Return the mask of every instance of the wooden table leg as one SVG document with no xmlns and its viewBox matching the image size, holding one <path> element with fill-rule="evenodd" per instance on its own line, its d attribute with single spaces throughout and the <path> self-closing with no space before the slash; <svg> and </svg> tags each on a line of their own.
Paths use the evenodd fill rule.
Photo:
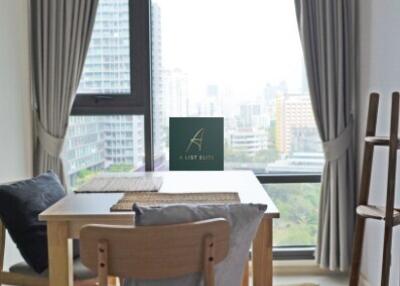
<svg viewBox="0 0 400 286">
<path fill-rule="evenodd" d="M 249 262 L 247 259 L 247 263 L 245 265 L 243 273 L 242 282 L 241 286 L 249 286 Z"/>
<path fill-rule="evenodd" d="M 72 251 L 72 240 L 68 239 L 69 233 L 69 227 L 67 222 L 57 221 L 49 221 L 47 223 L 48 241 L 49 263 L 49 286 L 73 286 Z"/>
<path fill-rule="evenodd" d="M 272 286 L 273 275 L 272 258 L 272 218 L 264 218 L 261 222 L 255 238 L 253 242 L 253 253 L 252 257 L 253 275 L 253 286 Z"/>
<path fill-rule="evenodd" d="M 108 285 L 111 286 L 120 286 L 119 280 L 118 278 L 113 276 L 109 276 L 108 279 Z"/>
</svg>

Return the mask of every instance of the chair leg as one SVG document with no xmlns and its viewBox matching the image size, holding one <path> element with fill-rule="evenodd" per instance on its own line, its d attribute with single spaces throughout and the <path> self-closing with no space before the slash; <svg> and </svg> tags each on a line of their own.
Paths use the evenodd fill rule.
<svg viewBox="0 0 400 286">
<path fill-rule="evenodd" d="M 391 225 L 386 224 L 385 226 L 384 245 L 383 254 L 382 269 L 381 286 L 388 286 L 389 284 L 390 271 L 391 259 L 391 251 L 392 237 L 392 233 L 393 229 Z"/>
<path fill-rule="evenodd" d="M 118 278 L 113 276 L 109 276 L 108 279 L 108 285 L 111 286 L 119 286 L 120 284 L 119 285 L 119 280 Z"/>
<path fill-rule="evenodd" d="M 120 278 L 118 278 L 119 280 L 119 286 L 124 286 L 125 280 L 125 278 L 118 277 Z"/>
</svg>

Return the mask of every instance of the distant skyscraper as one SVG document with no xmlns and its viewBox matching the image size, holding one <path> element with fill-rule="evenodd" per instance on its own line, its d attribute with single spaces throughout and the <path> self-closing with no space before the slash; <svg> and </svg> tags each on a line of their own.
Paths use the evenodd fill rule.
<svg viewBox="0 0 400 286">
<path fill-rule="evenodd" d="M 308 94 L 283 94 L 285 95 L 278 96 L 276 104 L 276 136 L 277 148 L 281 153 L 286 154 L 297 151 L 302 152 L 321 152 L 321 146 L 317 131 L 315 127 L 315 122 L 313 112 L 311 106 L 310 98 Z"/>
<path fill-rule="evenodd" d="M 79 93 L 130 93 L 130 60 L 129 37 L 129 4 L 128 0 L 100 0 L 97 11 L 96 18 L 88 53 L 85 62 L 85 67 L 80 82 Z"/>
<path fill-rule="evenodd" d="M 164 95 L 167 102 L 168 117 L 185 116 L 189 116 L 189 105 L 188 74 L 179 69 L 175 69 L 171 70 L 163 70 L 164 91 Z"/>
<path fill-rule="evenodd" d="M 238 118 L 238 124 L 239 128 L 253 128 L 258 127 L 259 121 L 259 119 L 262 114 L 262 107 L 260 103 L 249 103 L 245 104 L 241 104 L 240 107 L 240 112 Z"/>
<path fill-rule="evenodd" d="M 210 84 L 206 85 L 204 92 L 202 95 L 202 100 L 197 103 L 198 115 L 205 116 L 224 116 L 224 104 L 223 95 L 224 91 L 222 90 L 220 86 L 214 83 L 215 84 Z"/>
</svg>

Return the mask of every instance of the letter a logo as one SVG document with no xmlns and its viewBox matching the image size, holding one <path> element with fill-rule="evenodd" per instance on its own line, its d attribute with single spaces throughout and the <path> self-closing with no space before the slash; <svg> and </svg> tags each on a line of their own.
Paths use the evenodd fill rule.
<svg viewBox="0 0 400 286">
<path fill-rule="evenodd" d="M 198 130 L 190 140 L 186 149 L 186 153 L 189 152 L 189 151 L 193 145 L 197 146 L 199 152 L 200 151 L 202 150 L 203 136 L 205 131 L 204 128 L 202 128 Z"/>
</svg>

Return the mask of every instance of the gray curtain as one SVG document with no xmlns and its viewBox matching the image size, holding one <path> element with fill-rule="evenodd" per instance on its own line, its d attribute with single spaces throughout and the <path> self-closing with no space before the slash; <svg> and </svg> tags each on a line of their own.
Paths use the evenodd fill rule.
<svg viewBox="0 0 400 286">
<path fill-rule="evenodd" d="M 32 55 L 32 70 L 33 80 L 35 131 L 37 139 L 35 140 L 34 173 L 38 174 L 50 169 L 56 172 L 60 176 L 62 183 L 66 183 L 64 176 L 63 163 L 60 157 L 67 129 L 69 116 L 81 75 L 90 40 L 95 18 L 98 0 L 31 0 L 31 33 Z"/>
<path fill-rule="evenodd" d="M 346 271 L 349 266 L 351 251 L 354 221 L 355 197 L 355 160 L 353 147 L 354 135 L 352 113 L 353 103 L 355 96 L 355 4 L 354 0 L 295 0 L 298 25 L 303 49 L 312 105 L 318 130 L 323 143 L 326 162 L 323 171 L 319 219 L 318 242 L 316 254 L 317 260 L 320 265 L 333 271 Z"/>
</svg>

